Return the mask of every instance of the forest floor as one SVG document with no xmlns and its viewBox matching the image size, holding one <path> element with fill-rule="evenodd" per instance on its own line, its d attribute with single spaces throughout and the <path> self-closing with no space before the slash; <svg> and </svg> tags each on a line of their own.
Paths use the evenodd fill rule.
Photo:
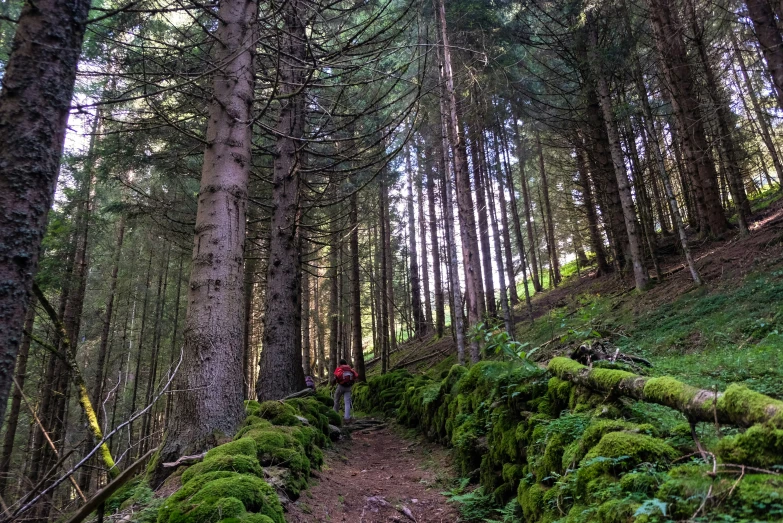
<svg viewBox="0 0 783 523">
<path fill-rule="evenodd" d="M 411 432 L 392 424 L 371 430 L 354 431 L 350 439 L 340 441 L 331 449 L 326 451 L 326 464 L 297 501 L 288 505 L 286 519 L 289 523 L 332 522 L 374 523 L 379 522 L 408 522 L 429 523 L 454 522 L 459 520 L 458 507 L 450 503 L 441 492 L 448 489 L 456 475 L 452 469 L 449 451 L 443 447 L 429 442 Z"/>
</svg>

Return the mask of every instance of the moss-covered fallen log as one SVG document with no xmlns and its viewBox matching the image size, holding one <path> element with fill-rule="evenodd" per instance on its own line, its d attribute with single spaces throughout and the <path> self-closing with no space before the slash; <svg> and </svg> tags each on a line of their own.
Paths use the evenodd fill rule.
<svg viewBox="0 0 783 523">
<path fill-rule="evenodd" d="M 755 424 L 765 423 L 783 430 L 783 402 L 733 383 L 723 393 L 693 387 L 671 377 L 645 377 L 626 371 L 602 368 L 590 368 L 568 358 L 558 357 L 549 361 L 548 370 L 561 379 L 601 393 L 627 397 L 672 408 L 681 412 L 692 421 L 717 422 L 745 427 L 749 427 Z"/>
</svg>

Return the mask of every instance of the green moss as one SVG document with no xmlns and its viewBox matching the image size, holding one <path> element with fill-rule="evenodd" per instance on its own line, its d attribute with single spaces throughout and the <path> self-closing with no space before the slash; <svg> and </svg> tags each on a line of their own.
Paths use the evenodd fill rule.
<svg viewBox="0 0 783 523">
<path fill-rule="evenodd" d="M 776 429 L 761 425 L 755 425 L 743 433 L 723 438 L 718 443 L 716 452 L 723 461 L 728 462 L 766 468 L 783 465 L 783 430 Z"/>
<path fill-rule="evenodd" d="M 240 474 L 232 472 L 209 472 L 197 476 L 166 500 L 159 512 L 158 523 L 215 523 L 223 519 L 242 516 L 246 511 L 263 514 L 276 523 L 284 523 L 282 508 L 274 490 L 260 478 L 247 474 Z"/>
<path fill-rule="evenodd" d="M 525 481 L 521 481 L 517 491 L 517 500 L 522 509 L 526 521 L 531 522 L 535 522 L 540 520 L 544 514 L 546 507 L 544 497 L 547 490 L 545 486 L 535 483 L 531 485 Z"/>
<path fill-rule="evenodd" d="M 576 373 L 583 369 L 588 368 L 572 359 L 563 357 L 555 357 L 549 362 L 547 369 L 563 380 L 570 374 Z"/>
<path fill-rule="evenodd" d="M 231 471 L 241 473 L 249 473 L 258 476 L 262 476 L 262 471 L 258 461 L 254 454 L 252 457 L 239 454 L 237 455 L 215 455 L 206 458 L 201 462 L 193 465 L 186 470 L 182 475 L 182 483 L 185 484 L 198 475 L 214 471 Z"/>
<path fill-rule="evenodd" d="M 623 490 L 628 493 L 640 493 L 648 496 L 652 494 L 659 488 L 661 479 L 659 474 L 644 472 L 634 472 L 623 475 L 620 481 L 620 485 Z"/>
<path fill-rule="evenodd" d="M 630 372 L 620 370 L 616 370 L 597 368 L 595 368 L 590 371 L 588 378 L 591 385 L 600 390 L 605 391 L 609 391 L 615 389 L 623 380 L 636 377 L 636 375 Z"/>
<path fill-rule="evenodd" d="M 630 503 L 626 500 L 622 499 L 612 499 L 605 502 L 598 507 L 597 514 L 597 521 L 601 523 L 625 523 L 632 520 L 634 514 L 639 504 Z"/>
<path fill-rule="evenodd" d="M 676 458 L 678 454 L 674 449 L 660 439 L 642 434 L 630 432 L 609 432 L 603 436 L 598 444 L 589 450 L 583 461 L 588 461 L 598 458 L 612 458 L 616 459 L 627 457 L 626 462 L 632 466 L 645 462 L 655 463 L 662 462 Z"/>
<path fill-rule="evenodd" d="M 718 407 L 729 414 L 733 420 L 741 420 L 747 425 L 766 422 L 777 429 L 783 429 L 783 401 L 773 399 L 763 394 L 753 391 L 742 385 L 731 384 L 718 400 Z"/>
<path fill-rule="evenodd" d="M 241 438 L 234 441 L 215 447 L 206 453 L 205 460 L 220 456 L 233 456 L 242 455 L 255 457 L 257 452 L 255 441 L 250 438 Z"/>
</svg>

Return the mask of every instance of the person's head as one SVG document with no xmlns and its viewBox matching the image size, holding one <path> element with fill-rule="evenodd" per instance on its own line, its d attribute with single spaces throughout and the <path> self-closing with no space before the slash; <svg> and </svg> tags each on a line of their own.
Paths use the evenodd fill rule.
<svg viewBox="0 0 783 523">
<path fill-rule="evenodd" d="M 347 361 L 344 359 L 340 359 L 339 364 L 342 365 L 347 365 Z"/>
</svg>

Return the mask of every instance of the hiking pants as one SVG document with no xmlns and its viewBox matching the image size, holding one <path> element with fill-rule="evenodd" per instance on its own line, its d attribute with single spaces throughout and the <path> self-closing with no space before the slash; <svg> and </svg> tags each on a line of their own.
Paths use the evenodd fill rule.
<svg viewBox="0 0 783 523">
<path fill-rule="evenodd" d="M 339 413 L 340 399 L 344 397 L 344 419 L 349 420 L 351 416 L 351 387 L 338 384 L 335 392 L 334 401 L 334 410 Z"/>
</svg>

